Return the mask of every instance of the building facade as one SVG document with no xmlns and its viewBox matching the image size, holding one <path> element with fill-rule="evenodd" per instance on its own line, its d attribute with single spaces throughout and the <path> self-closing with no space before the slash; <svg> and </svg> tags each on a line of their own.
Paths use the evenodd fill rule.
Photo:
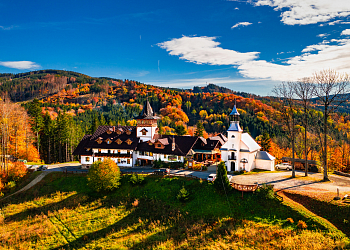
<svg viewBox="0 0 350 250">
<path fill-rule="evenodd" d="M 263 169 L 273 171 L 275 164 L 275 158 L 267 152 L 263 151 L 260 151 L 261 147 L 259 145 L 248 133 L 244 133 L 239 124 L 239 117 L 240 115 L 235 105 L 230 114 L 231 119 L 230 126 L 227 131 L 227 140 L 220 150 L 222 159 L 225 163 L 228 171 L 242 171 L 240 170 L 250 171 L 256 168 L 259 169 Z"/>
<path fill-rule="evenodd" d="M 116 162 L 120 167 L 132 167 L 142 165 L 150 165 L 156 160 L 161 160 L 167 162 L 184 162 L 186 158 L 209 163 L 221 160 L 220 148 L 226 142 L 226 137 L 222 134 L 206 139 L 202 137 L 194 136 L 160 135 L 158 132 L 157 121 L 159 117 L 155 116 L 149 103 L 147 100 L 141 115 L 135 118 L 137 121 L 137 126 L 99 126 L 93 135 L 85 135 L 73 153 L 75 155 L 79 155 L 82 166 L 88 168 L 93 162 L 102 160 L 105 158 L 109 158 Z"/>
</svg>

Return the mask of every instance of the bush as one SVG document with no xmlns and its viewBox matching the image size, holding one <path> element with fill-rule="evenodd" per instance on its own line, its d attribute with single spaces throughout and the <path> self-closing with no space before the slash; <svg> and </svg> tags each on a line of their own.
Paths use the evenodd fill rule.
<svg viewBox="0 0 350 250">
<path fill-rule="evenodd" d="M 185 188 L 184 185 L 180 190 L 177 196 L 177 199 L 181 202 L 186 202 L 189 198 L 190 194 L 189 193 Z"/>
<path fill-rule="evenodd" d="M 137 173 L 133 173 L 129 181 L 133 186 L 137 185 L 141 185 L 144 181 L 144 179 L 145 181 L 144 176 L 136 174 Z"/>
<path fill-rule="evenodd" d="M 307 225 L 304 221 L 300 220 L 299 220 L 297 224 L 297 228 L 300 229 L 306 229 L 307 227 Z"/>
<path fill-rule="evenodd" d="M 218 165 L 217 169 L 217 173 L 216 178 L 214 182 L 214 186 L 219 192 L 223 192 L 231 190 L 231 186 L 228 179 L 227 174 L 227 172 L 225 162 L 221 161 Z"/>
<path fill-rule="evenodd" d="M 273 189 L 273 185 L 269 184 L 263 184 L 262 186 L 258 188 L 255 192 L 258 197 L 262 199 L 270 199 L 270 200 L 275 198 L 275 193 Z"/>
<path fill-rule="evenodd" d="M 94 162 L 91 166 L 88 173 L 87 178 L 89 187 L 98 192 L 103 191 L 110 191 L 119 187 L 120 183 L 120 172 L 119 168 L 116 163 L 112 160 L 107 158 L 103 162 L 99 161 Z"/>
<path fill-rule="evenodd" d="M 287 220 L 286 221 L 291 224 L 294 224 L 294 220 L 291 218 L 287 218 Z"/>
<path fill-rule="evenodd" d="M 10 181 L 5 184 L 5 189 L 11 189 L 15 187 L 16 185 L 16 183 L 14 181 Z"/>
<path fill-rule="evenodd" d="M 22 162 L 16 162 L 12 163 L 9 163 L 8 178 L 8 180 L 13 181 L 17 181 L 21 178 L 24 177 L 27 172 L 27 169 L 24 163 Z"/>
</svg>

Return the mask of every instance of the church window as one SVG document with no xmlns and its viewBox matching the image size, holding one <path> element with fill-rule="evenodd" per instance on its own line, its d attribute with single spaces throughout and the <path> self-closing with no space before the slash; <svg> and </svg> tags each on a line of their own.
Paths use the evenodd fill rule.
<svg viewBox="0 0 350 250">
<path fill-rule="evenodd" d="M 234 134 L 233 136 L 232 134 L 231 138 L 235 138 Z"/>
</svg>

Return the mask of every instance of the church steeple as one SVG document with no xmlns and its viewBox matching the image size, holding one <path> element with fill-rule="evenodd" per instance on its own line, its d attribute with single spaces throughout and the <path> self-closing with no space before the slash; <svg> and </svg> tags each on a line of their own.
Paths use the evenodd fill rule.
<svg viewBox="0 0 350 250">
<path fill-rule="evenodd" d="M 230 114 L 228 114 L 232 117 L 230 122 L 230 126 L 228 130 L 229 131 L 236 131 L 240 132 L 244 131 L 240 128 L 239 121 L 239 117 L 240 115 L 238 111 L 237 112 L 236 104 L 235 104 Z"/>
</svg>

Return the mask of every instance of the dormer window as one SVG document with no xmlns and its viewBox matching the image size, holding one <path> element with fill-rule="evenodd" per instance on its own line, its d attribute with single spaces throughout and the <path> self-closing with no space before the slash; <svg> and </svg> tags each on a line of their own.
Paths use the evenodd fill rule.
<svg viewBox="0 0 350 250">
<path fill-rule="evenodd" d="M 110 128 L 107 130 L 107 134 L 110 134 L 114 131 L 112 130 L 114 129 Z"/>
<path fill-rule="evenodd" d="M 131 130 L 129 128 L 126 132 L 127 135 L 130 135 L 131 134 Z"/>
<path fill-rule="evenodd" d="M 120 128 L 117 129 L 117 134 L 119 135 L 123 133 L 123 130 Z"/>
<path fill-rule="evenodd" d="M 116 141 L 117 144 L 121 144 L 123 141 L 118 138 Z"/>
<path fill-rule="evenodd" d="M 144 127 L 140 132 L 141 132 L 144 137 L 147 133 L 148 131 L 148 129 L 147 131 Z"/>
<path fill-rule="evenodd" d="M 126 142 L 128 145 L 131 145 L 133 141 L 131 139 L 127 139 Z"/>
<path fill-rule="evenodd" d="M 99 138 L 96 140 L 98 144 L 101 144 L 102 143 L 102 139 L 100 138 Z"/>
<path fill-rule="evenodd" d="M 109 137 L 106 141 L 107 144 L 111 144 L 112 142 L 112 141 Z"/>
</svg>

